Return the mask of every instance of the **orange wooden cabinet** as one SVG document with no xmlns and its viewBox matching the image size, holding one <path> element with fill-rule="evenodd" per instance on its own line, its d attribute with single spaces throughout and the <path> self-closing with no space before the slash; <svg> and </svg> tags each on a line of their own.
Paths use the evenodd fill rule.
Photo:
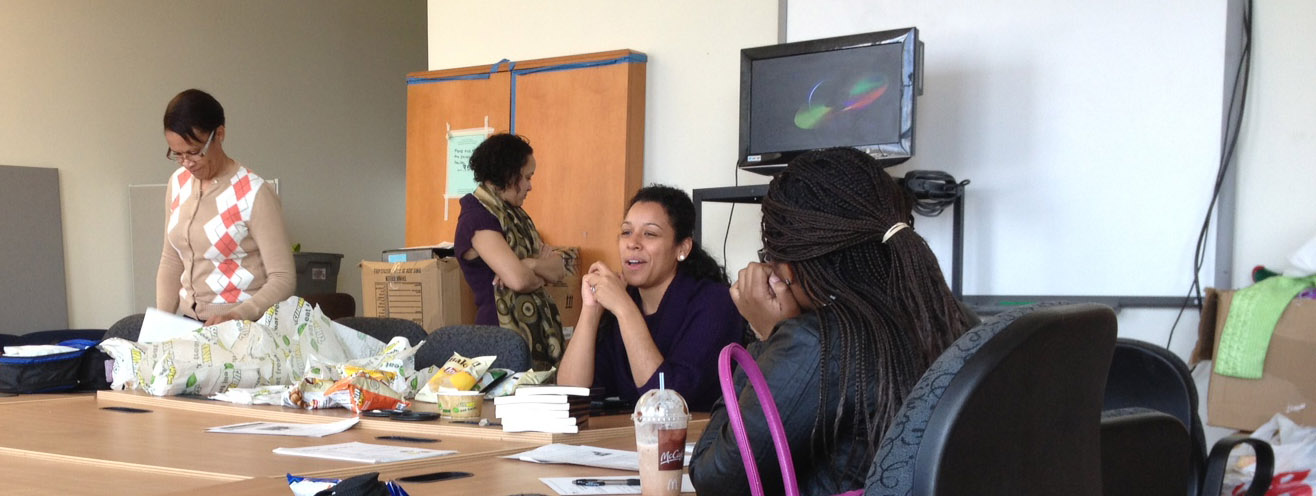
<svg viewBox="0 0 1316 496">
<path fill-rule="evenodd" d="M 511 131 L 526 137 L 534 148 L 538 166 L 531 191 L 524 205 L 547 244 L 580 247 L 582 269 L 599 260 L 619 269 L 617 237 L 626 202 L 642 183 L 646 67 L 644 54 L 628 50 L 596 53 L 408 74 L 406 209 L 406 242 L 408 246 L 430 245 L 453 239 L 460 208 L 457 198 L 445 199 L 447 160 L 447 130 L 478 128 L 487 124 L 497 132 Z"/>
</svg>

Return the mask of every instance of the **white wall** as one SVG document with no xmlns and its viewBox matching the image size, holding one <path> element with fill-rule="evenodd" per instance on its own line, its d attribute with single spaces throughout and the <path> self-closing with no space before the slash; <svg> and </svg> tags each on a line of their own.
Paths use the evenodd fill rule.
<svg viewBox="0 0 1316 496">
<path fill-rule="evenodd" d="M 0 0 L 0 67 L 7 73 L 0 81 L 0 163 L 59 168 L 62 186 L 71 327 L 106 327 L 122 316 L 143 310 L 131 305 L 128 184 L 162 183 L 174 167 L 164 157 L 161 120 L 165 104 L 177 92 L 194 86 L 213 93 L 225 107 L 229 127 L 226 151 L 262 176 L 278 179 L 290 238 L 305 250 L 345 253 L 339 288 L 360 298 L 360 276 L 355 261 L 378 258 L 380 250 L 403 244 L 405 149 L 405 73 L 424 69 L 426 28 L 421 1 L 358 2 L 349 0 L 238 1 L 142 0 L 133 2 Z"/>
<path fill-rule="evenodd" d="M 1185 294 L 1191 277 L 1192 249 L 1206 206 L 1218 159 L 1223 82 L 1225 1 L 1075 3 L 1020 0 L 981 3 L 813 0 L 789 4 L 788 40 L 806 39 L 910 25 L 919 26 L 927 43 L 924 95 L 918 117 L 918 154 L 911 167 L 944 169 L 973 180 L 966 215 L 966 294 L 1109 294 L 1171 296 Z M 1307 55 L 1316 38 L 1307 28 L 1316 20 L 1316 9 L 1310 2 L 1281 0 L 1258 3 L 1254 26 L 1254 68 L 1238 156 L 1239 192 L 1233 287 L 1246 286 L 1252 265 L 1285 265 L 1286 256 L 1316 232 L 1316 196 L 1297 192 L 1316 182 L 1316 168 L 1311 167 L 1316 101 L 1304 83 L 1316 73 L 1316 61 Z M 1128 308 L 1120 314 L 1120 335 L 1165 344 L 1177 311 Z M 1196 341 L 1197 316 L 1191 308 L 1176 329 L 1170 348 L 1185 357 Z M 1207 256 L 1203 284 L 1212 285 L 1214 259 Z M 949 249 L 933 235 L 929 237 L 944 258 Z"/>
<path fill-rule="evenodd" d="M 967 294 L 1107 294 L 1170 296 L 1187 291 L 1193 247 L 1217 161 L 1223 82 L 1225 1 L 1122 2 L 1094 4 L 1016 0 L 1002 2 L 811 0 L 789 2 L 785 11 L 788 41 L 916 25 L 928 43 L 926 92 L 920 101 L 918 157 L 896 173 L 916 167 L 946 170 L 971 180 L 966 253 Z M 632 48 L 650 54 L 645 182 L 668 182 L 687 189 L 764 182 L 762 177 L 731 171 L 736 143 L 738 49 L 775 43 L 777 2 L 556 2 L 548 6 L 494 0 L 473 7 L 430 0 L 430 70 L 619 48 Z M 1300 0 L 1258 2 L 1252 87 L 1239 156 L 1239 211 L 1235 247 L 1235 286 L 1242 286 L 1252 264 L 1283 265 L 1288 254 L 1316 232 L 1316 197 L 1299 191 L 1316 182 L 1316 169 L 1303 161 L 1313 155 L 1316 98 L 1302 88 L 1316 73 L 1316 59 L 1306 56 L 1316 37 L 1302 27 L 1315 24 L 1316 6 Z M 1121 335 L 1164 343 L 1177 313 L 1164 310 L 1126 310 L 1120 315 Z M 757 249 L 757 207 L 737 207 L 728 252 L 732 275 Z M 949 218 L 920 219 L 920 228 L 949 269 Z M 712 205 L 706 211 L 704 243 L 718 256 L 728 207 Z M 1196 314 L 1190 308 L 1175 332 L 1171 349 L 1185 356 L 1195 342 Z M 1060 186 L 1061 195 L 1035 187 L 1020 191 L 1020 178 Z M 1153 184 L 1172 185 L 1173 196 L 1151 194 Z M 1056 226 L 1098 225 L 1099 229 L 1073 229 L 1055 236 Z M 1213 260 L 1208 256 L 1203 276 L 1209 285 Z M 1077 262 L 1065 253 L 1084 253 Z M 1111 93 L 1134 103 L 1111 100 Z"/>
<path fill-rule="evenodd" d="M 1316 3 L 1303 0 L 1269 0 L 1255 2 L 1253 66 L 1246 111 L 1238 151 L 1239 180 L 1234 272 L 1236 288 L 1243 286 L 1252 266 L 1287 267 L 1288 256 L 1316 234 L 1316 194 L 1305 191 L 1316 185 L 1316 95 L 1310 82 L 1316 81 L 1316 58 L 1312 54 L 1312 47 L 1316 46 Z"/>
<path fill-rule="evenodd" d="M 619 49 L 634 49 L 648 55 L 644 183 L 663 183 L 686 189 L 734 185 L 738 135 L 739 49 L 772 44 L 777 40 L 778 0 L 680 0 L 656 2 L 638 1 L 567 0 L 542 3 L 497 0 L 459 3 L 429 0 L 429 68 L 433 70 L 489 64 L 504 58 L 516 61 Z M 742 267 L 759 247 L 757 208 L 738 207 L 732 232 L 731 267 Z M 705 242 L 718 259 L 729 206 L 713 205 L 705 210 Z M 740 184 L 767 182 L 764 176 L 741 173 Z"/>
</svg>

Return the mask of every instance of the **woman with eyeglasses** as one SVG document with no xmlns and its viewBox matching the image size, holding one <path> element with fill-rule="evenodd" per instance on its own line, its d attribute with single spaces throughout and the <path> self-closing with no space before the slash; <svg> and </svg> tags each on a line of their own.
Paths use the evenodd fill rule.
<svg viewBox="0 0 1316 496">
<path fill-rule="evenodd" d="M 619 273 L 597 261 L 582 278 L 582 311 L 558 372 L 558 384 L 603 388 L 606 397 L 616 396 L 628 404 L 659 385 L 659 373 L 663 373 L 666 387 L 677 391 L 685 398 L 691 410 L 707 411 L 719 396 L 716 368 L 717 355 L 726 344 L 742 341 L 745 326 L 730 297 L 725 271 L 693 240 L 694 205 L 683 190 L 657 185 L 641 188 L 631 200 L 617 240 L 622 266 Z"/>
<path fill-rule="evenodd" d="M 880 439 L 911 388 L 941 352 L 972 325 L 975 317 L 964 314 L 944 281 L 937 260 L 925 242 L 913 229 L 909 198 L 874 158 L 853 148 L 836 148 L 801 154 L 773 179 L 762 202 L 763 263 L 752 263 L 742 270 L 730 292 L 733 300 L 762 341 L 749 347 L 774 397 L 793 459 L 801 495 L 831 495 L 863 488 Z M 689 473 L 700 494 L 750 494 L 744 466 L 723 401 L 718 402 L 693 454 Z M 735 384 L 748 438 L 767 494 L 782 494 L 782 479 L 762 409 L 743 372 L 736 371 Z"/>
<path fill-rule="evenodd" d="M 270 306 L 291 296 L 296 282 L 291 247 L 285 229 L 280 200 L 270 185 L 225 153 L 225 118 L 223 108 L 212 95 L 194 88 L 179 93 L 167 105 L 163 120 L 168 159 L 180 165 L 169 178 L 165 203 L 166 227 L 161 260 L 157 274 L 156 305 L 161 310 L 175 312 L 212 325 L 231 320 L 257 320 Z"/>
</svg>

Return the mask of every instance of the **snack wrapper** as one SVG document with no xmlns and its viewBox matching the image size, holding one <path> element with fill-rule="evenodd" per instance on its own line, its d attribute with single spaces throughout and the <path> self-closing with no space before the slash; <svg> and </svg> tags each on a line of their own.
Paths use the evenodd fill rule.
<svg viewBox="0 0 1316 496">
<path fill-rule="evenodd" d="M 383 382 L 372 377 L 367 373 L 361 373 L 339 380 L 324 392 L 325 396 L 357 413 L 366 410 L 403 410 L 410 404 L 396 391 Z"/>
<path fill-rule="evenodd" d="M 314 378 L 304 378 L 297 386 L 290 389 L 286 397 L 283 406 L 307 409 L 316 409 L 338 407 L 342 406 L 325 393 L 335 384 L 331 381 Z"/>
<path fill-rule="evenodd" d="M 296 296 L 272 306 L 258 321 L 228 321 L 218 325 L 198 328 L 187 336 L 157 343 L 144 344 L 117 338 L 107 339 L 98 346 L 115 360 L 111 387 L 115 389 L 140 389 L 157 396 L 185 394 L 195 394 L 209 397 L 232 388 L 247 389 L 297 385 L 280 398 L 286 405 L 307 408 L 326 408 L 334 403 L 322 395 L 327 385 L 361 370 L 374 370 L 387 377 L 386 383 L 394 390 L 409 395 L 418 389 L 410 384 L 420 376 L 413 370 L 415 349 L 405 338 L 397 337 L 387 343 L 329 320 L 318 308 Z M 250 395 L 240 392 L 225 398 L 231 401 L 274 401 L 267 390 Z M 295 400 L 293 390 L 302 396 Z"/>
<path fill-rule="evenodd" d="M 295 496 L 314 496 L 322 491 L 332 488 L 341 482 L 343 479 L 331 478 L 316 478 L 295 476 L 291 474 L 287 474 L 286 476 L 290 489 Z M 395 482 L 390 480 L 385 482 L 385 486 L 388 491 L 388 496 L 409 496 L 407 492 L 399 485 Z"/>
<path fill-rule="evenodd" d="M 515 374 L 515 372 L 509 369 L 497 368 L 491 368 L 483 374 L 474 389 L 478 391 L 485 392 L 489 389 L 499 384 L 504 380 Z"/>
<path fill-rule="evenodd" d="M 342 363 L 356 356 L 360 347 L 349 345 L 342 336 L 360 333 L 332 322 L 317 308 L 294 296 L 273 306 L 257 321 L 229 321 L 213 326 L 202 327 L 185 337 L 157 343 L 144 344 L 117 338 L 104 340 L 98 347 L 115 359 L 111 388 L 116 389 L 141 389 L 157 396 L 188 394 L 210 396 L 227 389 L 292 384 L 303 376 L 310 362 Z"/>
<path fill-rule="evenodd" d="M 274 405 L 284 405 L 292 386 L 264 386 L 253 388 L 230 388 L 223 392 L 210 396 L 210 399 L 229 402 L 234 404 L 253 405 L 265 404 Z"/>
<path fill-rule="evenodd" d="M 508 396 L 514 394 L 516 388 L 522 385 L 533 385 L 542 384 L 546 382 L 554 376 L 556 372 L 555 367 L 547 371 L 540 371 L 528 370 L 524 372 L 517 372 L 510 377 L 496 385 L 492 389 L 486 393 L 485 397 L 491 399 L 502 396 Z"/>
<path fill-rule="evenodd" d="M 417 393 L 415 397 L 417 401 L 437 403 L 437 392 L 442 388 L 453 390 L 467 391 L 472 389 L 477 383 L 479 378 L 485 373 L 497 356 L 484 356 L 472 358 L 467 358 L 455 353 Z"/>
</svg>

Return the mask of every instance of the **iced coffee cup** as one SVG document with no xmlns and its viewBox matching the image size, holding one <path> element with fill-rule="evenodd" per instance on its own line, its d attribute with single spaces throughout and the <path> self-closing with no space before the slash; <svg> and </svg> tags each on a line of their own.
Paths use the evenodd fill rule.
<svg viewBox="0 0 1316 496">
<path fill-rule="evenodd" d="M 635 423 L 636 438 L 642 494 L 646 496 L 675 496 L 680 493 L 683 473 L 687 426 L 690 416 L 686 402 L 677 391 L 665 389 L 664 378 L 660 375 L 660 387 L 645 393 L 638 401 L 632 417 Z"/>
</svg>

